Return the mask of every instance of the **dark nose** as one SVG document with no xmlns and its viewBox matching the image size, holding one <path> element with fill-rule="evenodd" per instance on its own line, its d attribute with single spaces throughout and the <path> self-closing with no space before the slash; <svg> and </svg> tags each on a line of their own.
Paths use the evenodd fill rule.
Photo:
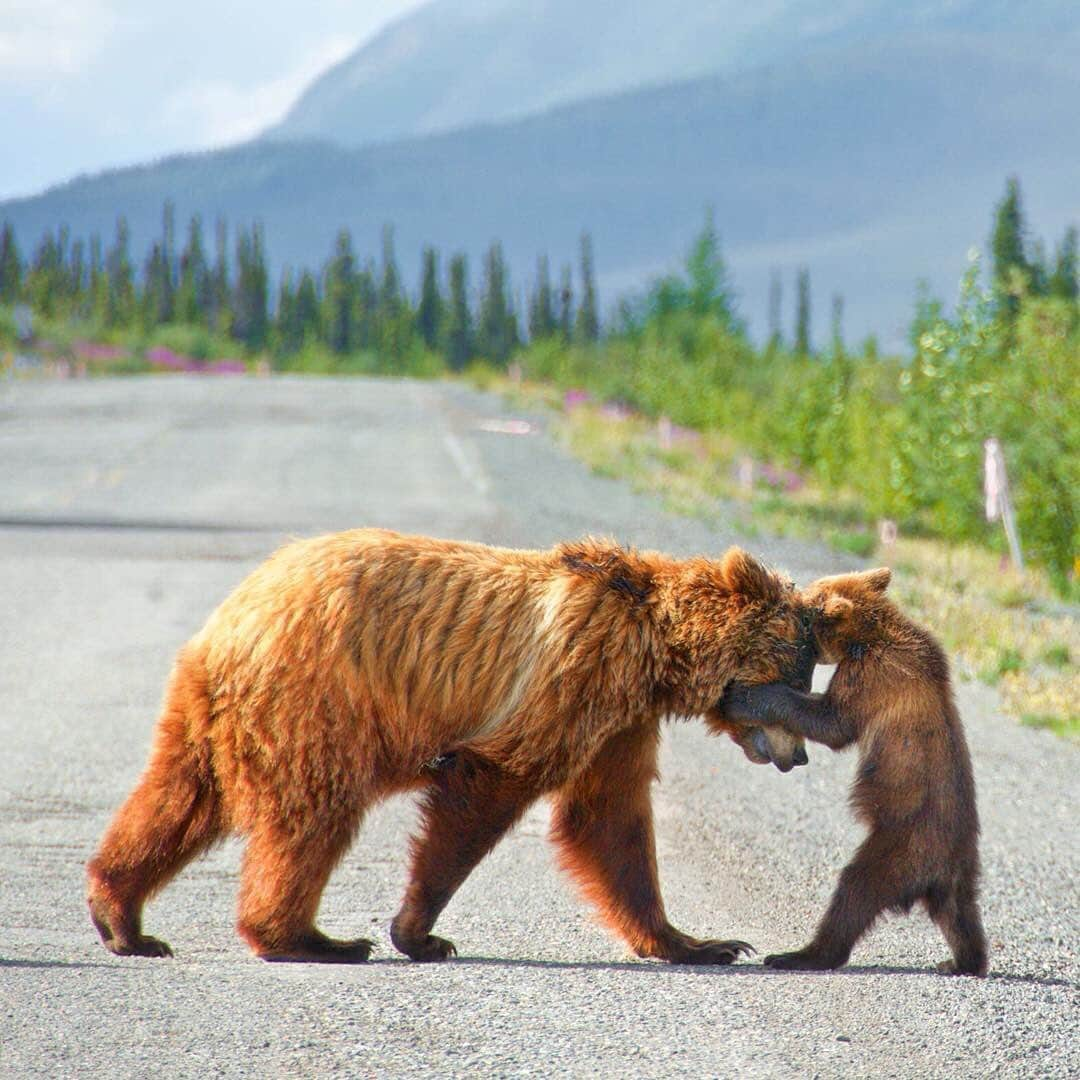
<svg viewBox="0 0 1080 1080">
<path fill-rule="evenodd" d="M 793 763 L 797 766 L 803 766 L 808 764 L 809 759 L 805 747 L 797 747 L 793 754 Z"/>
</svg>

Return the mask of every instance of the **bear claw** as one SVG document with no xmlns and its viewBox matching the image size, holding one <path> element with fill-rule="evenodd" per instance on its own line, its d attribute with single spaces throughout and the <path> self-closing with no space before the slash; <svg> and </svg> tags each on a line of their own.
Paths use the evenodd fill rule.
<svg viewBox="0 0 1080 1080">
<path fill-rule="evenodd" d="M 410 959 L 417 962 L 439 962 L 457 955 L 457 950 L 453 942 L 433 935 L 429 935 L 419 946 L 415 947 L 408 952 Z"/>
<path fill-rule="evenodd" d="M 738 940 L 695 940 L 687 943 L 687 948 L 672 958 L 677 963 L 696 965 L 729 965 L 737 961 L 741 955 L 749 956 L 757 952 L 751 944 Z"/>
<path fill-rule="evenodd" d="M 271 962 L 287 963 L 292 962 L 336 963 L 342 964 L 362 963 L 368 960 L 375 943 L 371 939 L 362 938 L 343 940 L 329 938 L 320 934 L 297 944 L 296 948 L 263 953 L 259 954 L 261 959 Z"/>
<path fill-rule="evenodd" d="M 157 958 L 172 957 L 174 954 L 170 946 L 162 940 L 149 936 L 142 936 L 125 941 L 113 938 L 104 942 L 107 949 L 116 955 L 123 956 L 141 956 Z"/>
</svg>

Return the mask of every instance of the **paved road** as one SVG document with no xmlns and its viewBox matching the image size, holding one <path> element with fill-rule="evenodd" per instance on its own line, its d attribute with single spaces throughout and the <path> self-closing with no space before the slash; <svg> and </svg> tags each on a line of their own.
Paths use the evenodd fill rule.
<svg viewBox="0 0 1080 1080">
<path fill-rule="evenodd" d="M 663 514 L 653 503 L 587 473 L 543 438 L 483 432 L 477 422 L 505 414 L 494 401 L 458 388 L 390 381 L 145 379 L 111 382 L 7 384 L 0 396 L 0 1076 L 839 1076 L 1080 1076 L 1077 839 L 1080 752 L 1043 733 L 1021 730 L 1000 715 L 986 688 L 962 688 L 984 822 L 985 917 L 993 948 L 993 975 L 984 981 L 946 979 L 930 972 L 945 946 L 919 916 L 888 923 L 856 951 L 853 968 L 827 975 L 782 975 L 752 963 L 707 971 L 632 960 L 593 921 L 556 872 L 544 839 L 547 810 L 538 806 L 468 881 L 439 923 L 461 952 L 449 966 L 414 966 L 393 952 L 386 933 L 402 887 L 411 805 L 392 801 L 375 814 L 325 893 L 321 923 L 341 937 L 366 932 L 380 942 L 376 962 L 357 968 L 265 964 L 250 958 L 232 927 L 239 848 L 232 842 L 189 869 L 148 908 L 146 923 L 177 949 L 174 961 L 113 958 L 100 947 L 85 915 L 81 865 L 144 762 L 159 695 L 173 652 L 244 573 L 285 537 L 366 523 L 533 547 L 590 530 L 683 553 L 719 550 L 736 537 Z M 749 764 L 735 747 L 685 723 L 668 732 L 657 799 L 661 872 L 672 920 L 692 932 L 747 939 L 768 951 L 804 941 L 858 835 L 844 804 L 853 759 L 813 749 L 811 766 L 787 776 Z M 757 538 L 748 544 L 803 579 L 838 568 L 837 557 L 812 547 Z"/>
</svg>

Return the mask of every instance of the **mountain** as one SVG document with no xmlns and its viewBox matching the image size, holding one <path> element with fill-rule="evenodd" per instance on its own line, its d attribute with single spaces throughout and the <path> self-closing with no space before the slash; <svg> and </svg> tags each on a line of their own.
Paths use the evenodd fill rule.
<svg viewBox="0 0 1080 1080">
<path fill-rule="evenodd" d="M 476 285 L 480 251 L 492 238 L 503 240 L 518 286 L 530 279 L 536 253 L 546 250 L 556 263 L 574 258 L 581 229 L 592 231 L 604 299 L 664 268 L 687 247 L 711 203 L 748 317 L 761 332 L 769 269 L 811 267 L 820 337 L 830 292 L 845 295 L 849 335 L 876 330 L 895 342 L 909 316 L 916 278 L 924 277 L 951 298 L 969 245 L 986 243 L 992 209 L 1008 174 L 1019 173 L 1037 231 L 1058 237 L 1066 223 L 1080 220 L 1080 76 L 1074 66 L 1047 62 L 1043 37 L 1013 37 L 1004 51 L 982 36 L 956 32 L 840 46 L 729 78 L 712 77 L 586 101 L 521 120 L 356 149 L 320 142 L 263 142 L 75 180 L 37 198 L 0 203 L 0 218 L 12 221 L 25 250 L 43 230 L 67 222 L 75 236 L 95 230 L 110 236 L 117 213 L 127 213 L 139 258 L 160 226 L 161 201 L 172 198 L 181 222 L 191 213 L 265 222 L 269 255 L 277 267 L 322 264 L 338 227 L 350 226 L 361 251 L 376 252 L 381 225 L 393 222 L 406 279 L 414 281 L 421 244 L 469 251 Z"/>
<path fill-rule="evenodd" d="M 328 138 L 348 147 L 453 129 L 477 123 L 520 117 L 577 100 L 710 74 L 731 75 L 804 57 L 817 50 L 887 42 L 896 35 L 978 34 L 989 44 L 1005 44 L 1015 34 L 1040 34 L 1046 55 L 1068 63 L 1080 44 L 1076 0 L 907 0 L 762 0 L 752 5 L 740 0 L 639 0 L 629 5 L 622 0 L 437 0 L 400 19 L 316 80 L 267 136 L 273 139 Z"/>
</svg>

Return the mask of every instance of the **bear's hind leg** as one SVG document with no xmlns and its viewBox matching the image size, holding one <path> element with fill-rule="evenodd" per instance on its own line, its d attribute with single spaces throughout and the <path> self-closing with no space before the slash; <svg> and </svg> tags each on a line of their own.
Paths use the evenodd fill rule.
<svg viewBox="0 0 1080 1080">
<path fill-rule="evenodd" d="M 87 898 L 92 921 L 107 949 L 117 955 L 172 956 L 171 948 L 163 941 L 142 933 L 142 909 L 146 899 L 166 884 L 178 871 L 217 840 L 223 831 L 217 791 L 201 748 L 190 743 L 181 687 L 160 720 L 149 764 L 138 784 L 113 819 L 87 869 Z"/>
<path fill-rule="evenodd" d="M 250 836 L 243 860 L 237 930 L 260 958 L 273 961 L 356 963 L 368 960 L 374 942 L 366 938 L 343 940 L 329 938 L 315 927 L 315 919 L 324 888 L 333 869 L 349 845 L 356 831 L 355 826 L 320 822 L 321 830 L 297 834 L 269 825 L 258 825 Z"/>
<path fill-rule="evenodd" d="M 412 839 L 412 860 L 409 883 L 399 911 L 391 924 L 391 938 L 396 948 L 416 961 L 441 961 L 457 953 L 453 943 L 430 933 L 437 918 L 469 873 L 515 823 L 537 795 L 526 779 L 509 775 L 505 771 L 468 751 L 454 753 L 438 770 L 421 806 L 421 832 Z"/>
</svg>

